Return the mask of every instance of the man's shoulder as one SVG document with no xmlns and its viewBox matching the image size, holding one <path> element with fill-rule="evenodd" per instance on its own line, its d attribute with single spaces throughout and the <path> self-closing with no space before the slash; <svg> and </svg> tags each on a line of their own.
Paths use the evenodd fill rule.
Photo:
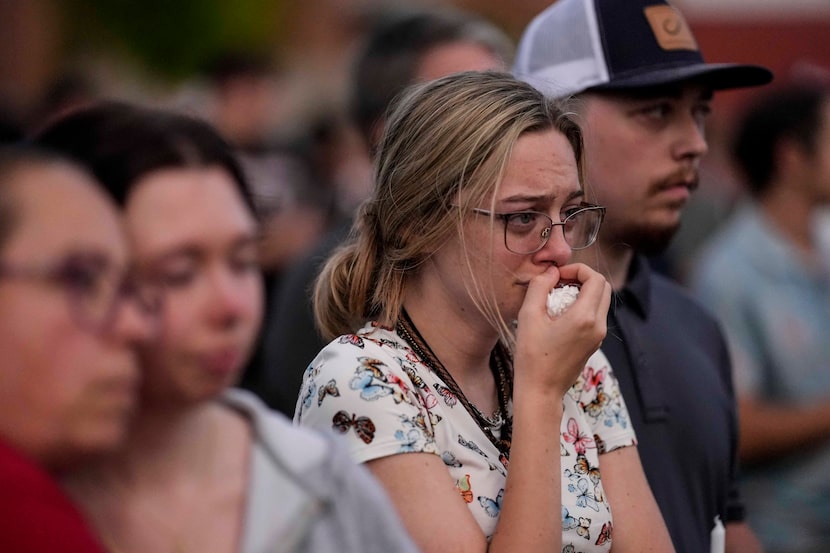
<svg viewBox="0 0 830 553">
<path fill-rule="evenodd" d="M 662 274 L 652 273 L 650 277 L 650 306 L 643 330 L 649 335 L 659 339 L 663 343 L 682 350 L 697 349 L 711 353 L 717 353 L 718 357 L 722 356 L 725 346 L 725 339 L 722 327 L 714 313 L 694 295 L 689 288 Z"/>
<path fill-rule="evenodd" d="M 690 289 L 673 279 L 664 275 L 653 272 L 651 278 L 653 310 L 681 314 L 683 320 L 692 317 L 715 324 L 715 318 L 709 311 L 694 295 Z"/>
</svg>

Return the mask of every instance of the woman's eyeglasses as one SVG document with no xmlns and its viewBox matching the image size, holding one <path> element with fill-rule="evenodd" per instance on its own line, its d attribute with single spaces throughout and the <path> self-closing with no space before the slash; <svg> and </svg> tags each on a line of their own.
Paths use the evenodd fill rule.
<svg viewBox="0 0 830 553">
<path fill-rule="evenodd" d="M 56 286 L 65 293 L 73 317 L 80 326 L 94 332 L 103 332 L 113 324 L 119 306 L 124 299 L 132 299 L 146 315 L 156 315 L 160 310 L 162 302 L 162 295 L 160 287 L 136 279 L 125 272 L 114 268 L 103 256 L 92 254 L 73 254 L 53 264 L 37 266 L 17 266 L 0 263 L 0 279 L 36 280 Z"/>
<path fill-rule="evenodd" d="M 535 211 L 525 211 L 505 213 L 491 211 L 479 208 L 471 208 L 473 212 L 502 220 L 504 224 L 504 242 L 507 249 L 514 253 L 524 255 L 534 253 L 542 249 L 549 239 L 554 226 L 560 226 L 567 244 L 574 250 L 584 249 L 593 244 L 596 239 L 606 211 L 605 207 L 589 204 L 583 204 L 569 211 L 561 222 L 555 222 L 547 214 Z"/>
</svg>

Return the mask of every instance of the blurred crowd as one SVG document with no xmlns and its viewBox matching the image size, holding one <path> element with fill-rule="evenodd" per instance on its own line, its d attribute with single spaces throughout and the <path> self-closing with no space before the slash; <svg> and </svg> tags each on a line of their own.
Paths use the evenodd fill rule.
<svg viewBox="0 0 830 553">
<path fill-rule="evenodd" d="M 740 454 L 745 466 L 745 501 L 750 522 L 771 553 L 797 544 L 797 537 L 777 530 L 782 521 L 830 533 L 830 478 L 830 355 L 825 334 L 830 320 L 830 68 L 806 62 L 777 77 L 768 90 L 754 92 L 727 121 L 708 121 L 708 152 L 700 162 L 699 178 L 671 246 L 648 257 L 649 265 L 678 284 L 717 318 L 729 343 L 742 439 Z M 313 107 L 297 100 L 296 74 L 273 57 L 235 49 L 216 57 L 199 72 L 161 93 L 120 94 L 120 88 L 78 68 L 59 74 L 24 113 L 0 104 L 0 145 L 36 140 L 70 153 L 79 168 L 62 160 L 24 156 L 24 173 L 34 167 L 50 178 L 55 168 L 69 171 L 79 182 L 95 175 L 108 152 L 103 138 L 96 137 L 101 151 L 79 160 L 73 141 L 60 135 L 62 121 L 71 127 L 73 115 L 110 102 L 127 101 L 139 111 L 121 116 L 153 119 L 156 108 L 171 114 L 170 125 L 183 124 L 174 117 L 191 117 L 228 143 L 235 158 L 228 171 L 243 174 L 250 205 L 218 195 L 211 200 L 252 217 L 256 255 L 265 286 L 250 311 L 262 314 L 262 324 L 251 324 L 250 355 L 239 375 L 239 385 L 253 395 L 223 400 L 229 405 L 258 414 L 261 402 L 292 417 L 303 371 L 325 342 L 313 326 L 309 295 L 322 262 L 349 233 L 358 209 L 371 192 L 377 141 L 386 107 L 410 82 L 427 81 L 453 72 L 451 55 L 435 67 L 426 66 L 426 56 L 404 75 L 391 72 L 360 80 L 362 67 L 354 62 L 372 46 L 366 39 L 386 40 L 384 48 L 394 51 L 396 37 L 377 37 L 371 32 L 417 11 L 408 7 L 369 10 L 354 22 L 352 39 L 341 69 L 350 85 L 315 95 Z M 476 36 L 461 37 L 479 46 L 478 58 L 465 56 L 463 69 L 508 69 L 513 61 L 515 40 L 483 25 Z M 71 496 L 84 506 L 100 508 L 82 473 Z M 386 499 L 375 501 L 373 483 L 367 483 L 368 493 L 348 495 L 356 506 L 374 505 L 380 518 Z M 805 502 L 817 507 L 815 519 L 789 520 L 779 510 L 790 505 L 793 518 L 803 517 Z M 410 541 L 375 536 L 379 545 L 415 551 Z M 393 90 L 393 97 L 372 98 L 377 105 L 366 107 L 374 87 Z M 147 428 L 154 431 L 167 412 L 162 408 L 148 416 Z M 146 143 L 140 143 L 141 129 L 132 148 L 148 147 L 156 135 L 147 127 Z M 118 460 L 94 476 L 118 477 Z M 116 304 L 127 284 L 118 283 L 106 302 Z M 0 162 L 0 178 L 20 172 L 14 160 L 8 169 Z M 177 152 L 186 168 L 193 144 Z M 232 432 L 234 426 L 217 415 L 216 423 Z M 367 472 L 339 476 L 363 481 Z M 204 210 L 204 229 L 211 229 L 209 209 Z M 121 258 L 124 244 L 108 245 Z M 331 514 L 348 525 L 349 514 Z M 112 206 L 98 211 L 114 219 Z M 791 271 L 764 271 L 783 264 Z M 89 232 L 111 232 L 104 225 Z M 131 332 L 141 335 L 140 320 Z M 91 194 L 89 205 L 101 201 Z M 792 498 L 808 494 L 807 502 Z M 193 204 L 202 201 L 194 191 Z M 399 78 L 398 88 L 387 85 Z"/>
</svg>

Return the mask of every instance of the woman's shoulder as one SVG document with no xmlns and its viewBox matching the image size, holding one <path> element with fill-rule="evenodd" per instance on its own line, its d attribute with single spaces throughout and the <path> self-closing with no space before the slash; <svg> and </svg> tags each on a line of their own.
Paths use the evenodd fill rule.
<svg viewBox="0 0 830 553">
<path fill-rule="evenodd" d="M 281 413 L 270 409 L 255 395 L 247 391 L 239 389 L 229 389 L 222 395 L 222 403 L 240 412 L 249 419 L 253 438 L 253 447 L 270 460 L 269 464 L 279 467 L 301 480 L 314 482 L 323 475 L 330 480 L 350 473 L 356 465 L 349 456 L 339 437 L 333 433 L 297 425 Z M 309 479 L 308 475 L 316 475 Z"/>
<path fill-rule="evenodd" d="M 336 394 L 335 387 L 342 383 L 351 381 L 351 385 L 356 385 L 353 380 L 364 378 L 398 381 L 405 373 L 405 368 L 409 366 L 412 354 L 405 342 L 392 329 L 378 326 L 370 323 L 356 333 L 339 336 L 325 346 L 309 365 L 304 376 L 300 397 L 300 405 L 308 408 L 313 400 L 322 403 L 327 393 Z"/>
<path fill-rule="evenodd" d="M 324 360 L 341 357 L 351 357 L 358 358 L 369 354 L 387 356 L 394 356 L 399 354 L 407 348 L 406 344 L 397 334 L 393 328 L 381 326 L 375 323 L 368 323 L 355 333 L 341 335 L 330 342 L 322 349 L 316 358 L 312 361 L 311 365 L 320 365 Z"/>
<path fill-rule="evenodd" d="M 312 429 L 295 426 L 292 421 L 282 414 L 267 407 L 261 399 L 250 392 L 240 389 L 228 389 L 221 398 L 223 404 L 243 414 L 250 422 L 254 446 L 266 449 L 270 456 L 279 459 L 281 464 L 290 470 L 300 472 L 308 467 L 322 463 L 327 459 L 332 446 L 331 437 Z"/>
<path fill-rule="evenodd" d="M 220 398 L 224 405 L 238 411 L 249 419 L 254 437 L 245 539 L 246 551 L 258 551 L 278 540 L 285 545 L 294 540 L 297 551 L 330 550 L 338 543 L 344 551 L 379 550 L 414 551 L 414 547 L 408 539 L 380 485 L 366 469 L 353 461 L 340 438 L 331 433 L 293 425 L 287 417 L 268 408 L 259 398 L 244 390 L 230 389 Z M 393 530 L 379 533 L 375 527 L 367 524 L 366 520 L 375 520 Z"/>
</svg>

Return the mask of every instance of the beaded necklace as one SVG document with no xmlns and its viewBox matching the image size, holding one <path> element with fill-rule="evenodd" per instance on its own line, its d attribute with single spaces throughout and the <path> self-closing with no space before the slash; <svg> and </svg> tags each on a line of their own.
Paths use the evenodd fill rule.
<svg viewBox="0 0 830 553">
<path fill-rule="evenodd" d="M 439 360 L 414 325 L 406 311 L 402 310 L 401 315 L 396 325 L 396 331 L 409 345 L 418 356 L 437 376 L 443 380 L 491 442 L 501 453 L 504 463 L 508 462 L 512 436 L 512 417 L 507 415 L 507 406 L 512 394 L 512 372 L 507 368 L 510 364 L 510 355 L 500 342 L 491 352 L 489 365 L 497 386 L 499 408 L 492 417 L 488 417 L 469 401 L 450 373 Z M 498 432 L 498 438 L 494 432 Z"/>
</svg>

